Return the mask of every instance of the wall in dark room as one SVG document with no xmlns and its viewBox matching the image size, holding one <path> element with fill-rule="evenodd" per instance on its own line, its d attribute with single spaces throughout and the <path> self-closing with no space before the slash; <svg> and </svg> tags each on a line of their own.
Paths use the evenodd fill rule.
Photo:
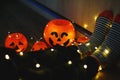
<svg viewBox="0 0 120 80">
<path fill-rule="evenodd" d="M 43 4 L 53 10 L 66 17 L 82 26 L 91 32 L 93 32 L 94 31 L 95 19 L 98 15 L 101 12 L 108 9 L 113 11 L 114 15 L 115 15 L 120 12 L 120 6 L 119 8 L 120 2 L 119 0 L 35 0 Z"/>
</svg>

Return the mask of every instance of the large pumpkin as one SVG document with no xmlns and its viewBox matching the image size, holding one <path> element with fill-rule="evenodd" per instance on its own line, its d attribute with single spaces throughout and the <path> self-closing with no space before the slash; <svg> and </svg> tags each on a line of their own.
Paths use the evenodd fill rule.
<svg viewBox="0 0 120 80">
<path fill-rule="evenodd" d="M 49 21 L 47 25 L 45 26 L 44 33 L 44 38 L 49 45 L 52 46 L 60 45 L 61 46 L 70 46 L 74 40 L 75 36 L 75 30 L 73 25 L 70 21 L 63 19 L 55 19 L 50 21 Z"/>
<path fill-rule="evenodd" d="M 46 43 L 42 41 L 37 41 L 33 44 L 32 49 L 32 51 L 45 50 L 47 47 Z"/>
<path fill-rule="evenodd" d="M 5 47 L 11 48 L 16 50 L 16 52 L 23 52 L 27 49 L 28 43 L 27 38 L 21 33 L 19 33 L 15 32 L 17 33 L 12 33 L 8 34 L 8 35 L 5 40 Z"/>
</svg>

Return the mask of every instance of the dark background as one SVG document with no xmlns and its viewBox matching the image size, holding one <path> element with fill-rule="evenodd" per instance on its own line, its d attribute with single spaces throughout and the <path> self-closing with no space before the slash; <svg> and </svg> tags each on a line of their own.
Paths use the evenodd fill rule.
<svg viewBox="0 0 120 80">
<path fill-rule="evenodd" d="M 42 16 L 35 12 L 30 8 L 28 7 L 24 4 L 18 0 L 14 0 L 10 1 L 9 0 L 5 0 L 1 2 L 0 3 L 0 46 L 4 46 L 4 41 L 9 31 L 10 32 L 20 32 L 24 34 L 27 38 L 29 42 L 29 45 L 33 44 L 30 42 L 33 42 L 37 40 L 41 37 L 43 36 L 43 30 L 48 21 L 47 19 L 46 19 Z M 33 37 L 33 40 L 29 39 L 32 37 Z"/>
</svg>

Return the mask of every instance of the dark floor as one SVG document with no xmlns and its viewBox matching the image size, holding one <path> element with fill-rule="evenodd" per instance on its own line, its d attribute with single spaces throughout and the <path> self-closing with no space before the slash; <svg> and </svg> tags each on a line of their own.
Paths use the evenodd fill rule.
<svg viewBox="0 0 120 80">
<path fill-rule="evenodd" d="M 115 65 L 110 65 L 110 66 L 103 70 L 98 72 L 96 76 L 95 76 L 93 80 L 119 80 L 120 78 L 119 79 L 120 73 L 120 62 L 118 62 L 117 65 L 113 64 Z M 111 66 L 112 66 L 112 67 L 111 68 Z"/>
<path fill-rule="evenodd" d="M 7 36 L 8 32 L 22 32 L 28 39 L 30 42 L 30 37 L 34 37 L 33 38 L 34 41 L 40 39 L 38 38 L 42 37 L 43 33 L 42 35 L 44 27 L 47 23 L 48 20 L 46 19 L 42 16 L 38 14 L 33 11 L 32 10 L 32 9 L 28 7 L 24 4 L 22 3 L 18 0 L 14 0 L 10 1 L 8 0 L 4 0 L 4 1 L 0 3 L 0 43 L 1 43 L 0 45 L 3 46 L 4 44 L 5 37 Z"/>
</svg>

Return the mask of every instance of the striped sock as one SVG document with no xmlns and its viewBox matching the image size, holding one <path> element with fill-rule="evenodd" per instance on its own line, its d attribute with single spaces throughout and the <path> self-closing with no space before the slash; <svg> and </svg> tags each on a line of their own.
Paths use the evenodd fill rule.
<svg viewBox="0 0 120 80">
<path fill-rule="evenodd" d="M 104 12 L 100 13 L 96 21 L 95 28 L 94 32 L 93 33 L 88 42 L 87 42 L 83 44 L 78 46 L 78 47 L 83 55 L 87 54 L 89 51 L 91 53 L 95 51 L 95 47 L 96 48 L 100 45 L 102 45 L 100 44 L 104 41 L 105 37 L 109 31 L 111 27 L 113 16 L 113 15 L 112 11 L 106 10 L 107 11 L 102 11 Z"/>
<path fill-rule="evenodd" d="M 113 62 L 118 59 L 119 56 L 120 58 L 120 50 L 119 52 L 120 48 L 120 14 L 116 15 L 116 16 L 112 25 L 112 27 L 109 32 L 106 38 L 102 44 L 91 56 L 94 56 L 97 60 L 98 58 L 98 60 L 100 63 L 101 64 L 104 66 L 106 66 L 108 64 Z"/>
</svg>

